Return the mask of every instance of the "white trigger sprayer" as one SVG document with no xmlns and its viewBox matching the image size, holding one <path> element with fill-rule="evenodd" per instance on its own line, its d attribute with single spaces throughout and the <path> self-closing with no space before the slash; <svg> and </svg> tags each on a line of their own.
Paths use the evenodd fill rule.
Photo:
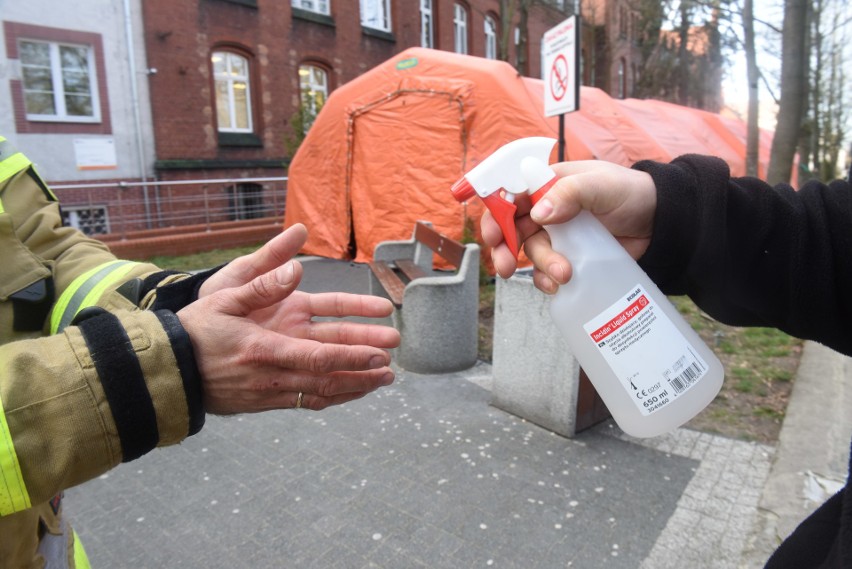
<svg viewBox="0 0 852 569">
<path fill-rule="evenodd" d="M 590 212 L 584 210 L 577 216 L 564 224 L 544 226 L 554 249 L 572 262 L 574 277 L 555 294 L 550 306 L 551 316 L 616 421 L 625 433 L 638 437 L 652 437 L 671 431 L 694 417 L 710 403 L 721 388 L 725 373 L 719 360 L 611 234 Z M 502 231 L 507 244 L 517 258 L 519 247 L 514 220 L 514 195 L 528 192 L 535 204 L 558 179 L 547 163 L 555 140 L 543 136 L 516 140 L 503 146 L 475 167 L 453 186 L 452 193 L 459 202 L 478 195 L 490 210 Z"/>
</svg>

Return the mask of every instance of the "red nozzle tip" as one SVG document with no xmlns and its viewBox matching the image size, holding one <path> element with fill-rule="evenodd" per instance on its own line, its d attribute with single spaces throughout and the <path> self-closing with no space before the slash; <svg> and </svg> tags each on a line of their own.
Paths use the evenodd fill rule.
<svg viewBox="0 0 852 569">
<path fill-rule="evenodd" d="M 453 196 L 457 201 L 462 202 L 466 201 L 475 196 L 476 194 L 475 190 L 465 177 L 462 177 L 452 186 L 451 191 Z"/>
</svg>

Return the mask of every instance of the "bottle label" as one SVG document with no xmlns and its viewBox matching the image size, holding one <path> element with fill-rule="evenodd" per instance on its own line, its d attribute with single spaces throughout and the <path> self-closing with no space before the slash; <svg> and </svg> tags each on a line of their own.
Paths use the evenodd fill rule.
<svg viewBox="0 0 852 569">
<path fill-rule="evenodd" d="M 641 413 L 646 416 L 665 407 L 696 384 L 709 370 L 708 365 L 665 313 L 640 284 L 630 289 L 624 297 L 583 326 Z"/>
</svg>

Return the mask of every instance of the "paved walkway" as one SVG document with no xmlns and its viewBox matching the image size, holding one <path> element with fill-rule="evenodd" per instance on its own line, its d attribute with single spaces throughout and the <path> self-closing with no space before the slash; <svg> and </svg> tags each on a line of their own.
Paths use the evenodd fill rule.
<svg viewBox="0 0 852 569">
<path fill-rule="evenodd" d="M 680 429 L 667 436 L 641 441 L 628 438 L 609 422 L 568 440 L 490 406 L 490 366 L 483 364 L 461 373 L 423 376 L 399 370 L 397 383 L 365 399 L 321 412 L 286 411 L 228 418 L 210 417 L 203 431 L 180 445 L 159 450 L 66 493 L 66 507 L 95 567 L 118 567 L 266 567 L 379 569 L 487 567 L 518 568 L 760 568 L 778 537 L 818 502 L 805 503 L 804 496 L 819 497 L 809 482 L 844 478 L 852 420 L 839 400 L 813 414 L 808 405 L 829 393 L 851 396 L 849 360 L 808 343 L 778 448 Z M 310 290 L 350 288 L 359 268 L 342 264 L 310 266 L 303 287 Z M 829 417 L 837 413 L 831 445 L 808 424 L 809 416 Z M 804 453 L 793 439 L 821 443 L 804 445 L 812 452 L 823 449 L 824 460 Z M 786 490 L 774 490 L 777 480 L 786 480 Z M 830 382 L 813 388 L 813 381 Z"/>
</svg>

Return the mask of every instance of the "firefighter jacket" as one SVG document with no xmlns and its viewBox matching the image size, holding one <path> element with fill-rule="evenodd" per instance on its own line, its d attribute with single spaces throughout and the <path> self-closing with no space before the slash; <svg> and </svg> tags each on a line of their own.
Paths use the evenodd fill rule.
<svg viewBox="0 0 852 569">
<path fill-rule="evenodd" d="M 133 460 L 158 446 L 172 445 L 199 431 L 204 421 L 200 379 L 189 338 L 174 312 L 193 300 L 204 277 L 165 272 L 150 264 L 117 260 L 104 245 L 69 227 L 63 227 L 58 202 L 27 159 L 0 136 L 0 568 L 44 567 L 50 548 L 61 544 L 69 566 L 87 567 L 83 553 L 61 516 L 60 498 L 62 490 L 99 476 L 122 462 Z"/>
</svg>

